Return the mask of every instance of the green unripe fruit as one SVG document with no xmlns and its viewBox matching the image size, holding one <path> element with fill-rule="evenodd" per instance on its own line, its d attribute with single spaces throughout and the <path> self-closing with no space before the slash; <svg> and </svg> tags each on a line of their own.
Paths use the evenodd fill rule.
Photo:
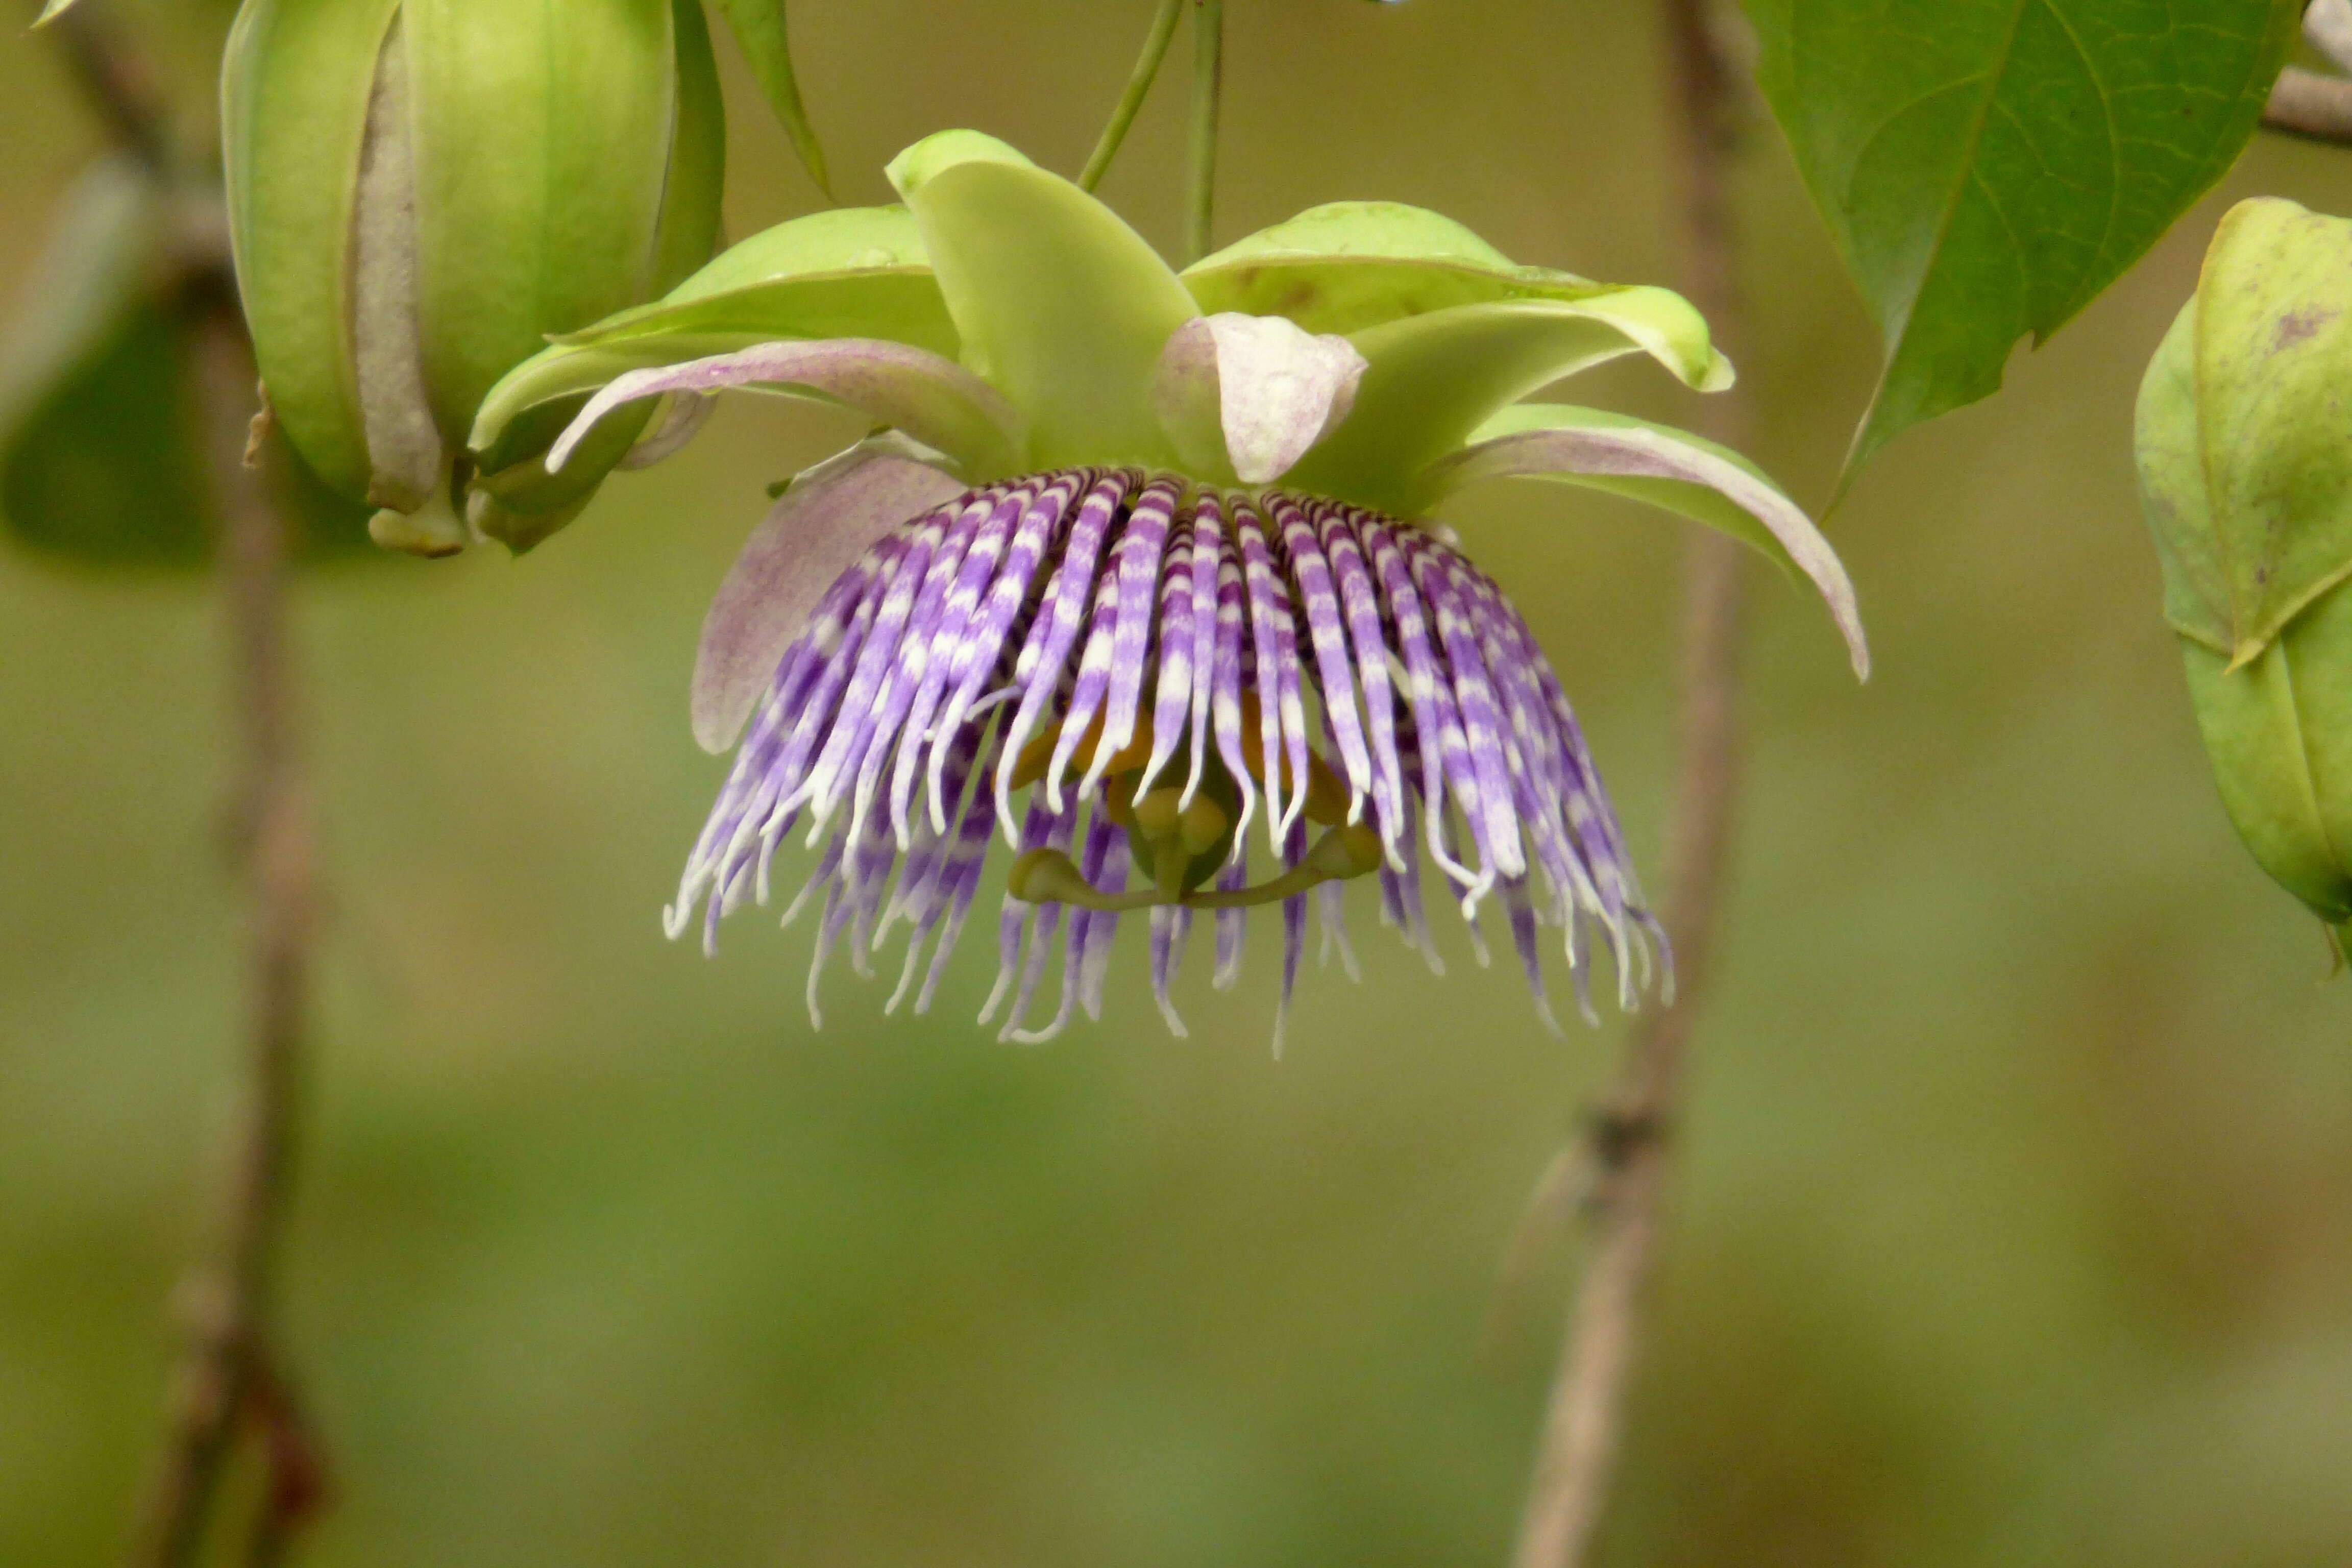
<svg viewBox="0 0 2352 1568">
<path fill-rule="evenodd" d="M 2163 566 L 2167 617 L 2182 638 L 2192 700 L 2226 809 L 2260 865 L 2333 928 L 2352 920 L 2352 223 L 2268 197 L 2242 203 L 2222 218 L 2197 287 L 2151 363 L 2138 396 L 2137 442 L 2143 500 Z"/>
<path fill-rule="evenodd" d="M 425 553 L 448 553 L 467 542 L 465 437 L 484 392 L 547 339 L 665 292 L 707 259 L 717 238 L 724 128 L 709 40 L 695 0 L 245 0 L 227 45 L 223 79 L 226 167 L 238 279 L 264 382 L 281 426 L 315 469 L 339 492 L 381 508 L 373 528 L 380 542 Z M 626 447 L 629 429 L 559 487 L 518 486 L 467 507 L 477 529 L 522 547 L 561 526 Z"/>
</svg>

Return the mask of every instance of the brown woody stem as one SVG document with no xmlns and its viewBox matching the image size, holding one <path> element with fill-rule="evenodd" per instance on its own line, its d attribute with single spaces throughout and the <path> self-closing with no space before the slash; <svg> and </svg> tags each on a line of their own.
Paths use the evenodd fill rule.
<svg viewBox="0 0 2352 1568">
<path fill-rule="evenodd" d="M 1744 639 L 1742 547 L 1727 537 L 1694 527 L 1686 551 L 1678 777 L 1668 845 L 1664 920 L 1674 946 L 1679 984 L 1674 1000 L 1639 1023 L 1618 1079 L 1587 1133 L 1583 1157 L 1591 1174 L 1592 1248 L 1569 1321 L 1515 1561 L 1516 1568 L 1579 1568 L 1590 1559 L 1614 1473 L 1645 1295 L 1657 1259 L 1675 1121 L 1690 1036 L 1706 993 L 1738 784 L 1738 683 Z M 1684 151 L 1684 217 L 1689 294 L 1725 342 L 1740 339 L 1734 230 L 1725 181 L 1740 120 L 1739 83 L 1708 0 L 1663 0 L 1676 132 Z M 1698 425 L 1712 438 L 1742 446 L 1749 420 L 1743 393 L 1734 390 L 1710 400 Z"/>
<path fill-rule="evenodd" d="M 184 1336 L 171 1376 L 166 1431 L 142 1494 L 130 1562 L 137 1568 L 181 1568 L 200 1557 L 230 1454 L 242 1430 L 257 1432 L 266 1473 L 262 1498 L 241 1555 L 254 1568 L 279 1562 L 295 1529 L 316 1510 L 323 1491 L 321 1459 L 272 1345 L 269 1284 L 289 1187 L 308 1005 L 314 857 L 293 714 L 287 626 L 288 524 L 266 475 L 251 462 L 257 374 L 225 250 L 209 221 L 175 238 L 164 295 L 186 322 L 205 469 L 215 512 L 239 763 L 233 826 L 250 913 L 247 956 L 248 1084 L 215 1255 L 189 1272 L 178 1293 Z M 96 4 L 83 3 L 56 18 L 51 29 L 91 109 L 116 143 L 167 184 L 178 171 L 168 113 L 152 70 Z"/>
</svg>

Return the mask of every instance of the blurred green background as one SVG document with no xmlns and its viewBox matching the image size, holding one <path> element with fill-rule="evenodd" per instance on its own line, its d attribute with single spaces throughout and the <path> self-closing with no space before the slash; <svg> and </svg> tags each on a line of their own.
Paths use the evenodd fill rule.
<svg viewBox="0 0 2352 1568">
<path fill-rule="evenodd" d="M 1268 1056 L 1275 948 L 1265 926 L 1238 994 L 1184 977 L 1189 1042 L 1163 1036 L 1127 932 L 1108 1022 L 1030 1050 L 972 1026 L 993 963 L 978 931 L 929 1020 L 883 1019 L 885 987 L 832 973 L 822 1034 L 800 1002 L 811 934 L 740 917 L 710 963 L 656 919 L 722 769 L 688 738 L 683 697 L 702 607 L 772 481 L 847 434 L 801 409 L 731 405 L 680 458 L 613 484 L 587 519 L 527 561 L 367 562 L 306 579 L 298 630 L 329 884 L 312 1105 L 285 1280 L 290 1346 L 331 1449 L 337 1499 L 306 1560 L 333 1566 L 1496 1564 L 1509 1543 L 1573 1258 L 1564 1245 L 1481 1348 L 1498 1260 L 1528 1190 L 1616 1057 L 1622 1024 L 1548 1038 L 1509 972 L 1425 973 L 1354 900 L 1366 984 L 1309 968 L 1284 1060 Z M 2198 749 L 2129 465 L 2130 397 L 2225 203 L 2261 191 L 2352 212 L 2352 154 L 2264 140 L 2151 257 L 1983 405 L 1899 441 L 1832 521 L 1871 622 L 1880 673 L 1857 689 L 1815 605 L 1766 584 L 1752 667 L 1752 784 L 1610 1563 L 2331 1568 L 2352 1562 L 2352 987 L 2330 983 L 2318 928 L 2238 849 Z M 204 1231 L 237 1098 L 238 908 L 223 860 L 226 718 L 217 607 L 194 580 L 105 580 L 8 552 L 0 575 L 0 1564 L 110 1562 L 159 1416 L 171 1285 Z M 1522 259 L 1643 281 L 1676 277 L 1657 31 L 1648 7 L 1580 0 L 1275 0 L 1230 6 L 1223 239 L 1325 200 L 1377 195 L 1442 207 Z M 968 122 L 1075 169 L 1126 76 L 1149 5 L 810 0 L 793 8 L 804 85 L 847 201 L 883 200 L 880 163 L 925 131 Z M 1465 543 L 1520 598 L 1580 707 L 1654 881 L 1668 780 L 1675 531 L 1630 507 L 1496 489 L 1462 509 Z M 1818 505 L 1870 387 L 1876 346 L 1773 132 L 1761 126 L 1739 184 L 1761 459 Z M 96 133 L 42 42 L 0 47 L 0 285 L 16 285 Z M 1150 106 L 1104 193 L 1163 245 L 1180 227 L 1182 65 Z M 815 201 L 730 55 L 735 234 Z M 219 6 L 121 5 L 202 113 Z M 1589 400 L 1687 419 L 1691 401 L 1654 373 L 1612 369 Z"/>
</svg>

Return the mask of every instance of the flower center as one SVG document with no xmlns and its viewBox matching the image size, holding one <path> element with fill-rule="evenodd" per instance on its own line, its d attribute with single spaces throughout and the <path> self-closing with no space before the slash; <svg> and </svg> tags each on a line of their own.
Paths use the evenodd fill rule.
<svg viewBox="0 0 2352 1568">
<path fill-rule="evenodd" d="M 1088 881 L 1066 852 L 1047 847 L 1019 856 L 1008 872 L 1008 892 L 1031 904 L 1054 900 L 1105 912 L 1177 905 L 1193 909 L 1247 908 L 1293 897 L 1326 881 L 1360 877 L 1378 869 L 1383 858 L 1380 837 L 1369 826 L 1347 823 L 1348 792 L 1318 752 L 1307 751 L 1305 818 L 1325 828 L 1299 865 L 1255 888 L 1203 890 L 1203 885 L 1230 857 L 1241 805 L 1239 787 L 1213 748 L 1205 752 L 1192 784 L 1135 791 L 1154 752 L 1155 734 L 1149 716 L 1139 716 L 1138 734 L 1107 757 L 1102 754 L 1104 718 L 1097 714 L 1079 742 L 1078 751 L 1102 777 L 1104 814 L 1126 835 L 1131 858 L 1150 884 L 1131 891 L 1107 894 Z M 1013 789 L 1026 788 L 1045 777 L 1063 728 L 1057 723 L 1024 746 L 1011 778 Z M 1259 753 L 1244 752 L 1244 769 L 1258 784 L 1287 793 L 1293 783 L 1287 757 L 1278 757 L 1272 780 Z M 1256 696 L 1246 692 L 1239 700 L 1245 731 L 1255 731 L 1261 721 Z M 1192 763 L 1189 739 L 1174 755 L 1180 765 Z"/>
</svg>

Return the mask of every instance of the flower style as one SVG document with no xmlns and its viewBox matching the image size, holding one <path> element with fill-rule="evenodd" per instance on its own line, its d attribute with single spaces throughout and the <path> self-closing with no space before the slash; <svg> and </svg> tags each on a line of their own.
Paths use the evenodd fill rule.
<svg viewBox="0 0 2352 1568">
<path fill-rule="evenodd" d="M 770 862 L 783 836 L 803 826 L 819 862 L 785 919 L 823 896 L 811 987 L 845 934 L 859 972 L 895 926 L 910 929 L 896 1005 L 927 1006 L 979 890 L 989 840 L 1001 832 L 1015 850 L 999 925 L 1000 975 L 982 1020 L 1004 1010 L 1006 1037 L 1042 1040 L 1100 1005 L 1118 917 L 1149 911 L 1152 988 L 1171 1030 L 1184 1032 L 1167 995 L 1195 911 L 1214 911 L 1219 984 L 1235 976 L 1246 909 L 1281 904 L 1286 1007 L 1303 955 L 1309 893 L 1349 970 L 1339 883 L 1376 875 L 1384 919 L 1437 965 L 1422 910 L 1423 849 L 1471 929 L 1496 896 L 1547 1023 L 1538 927 L 1558 927 L 1583 1012 L 1590 968 L 1605 945 L 1626 1006 L 1668 957 L 1577 721 L 1524 619 L 1429 512 L 1454 489 L 1494 477 L 1541 477 L 1639 498 L 1736 534 L 1818 586 L 1864 674 L 1867 656 L 1844 571 L 1805 514 L 1744 458 L 1688 434 L 1593 409 L 1517 401 L 1575 370 L 1638 351 L 1703 390 L 1730 384 L 1698 316 L 1677 295 L 1517 265 L 1437 214 L 1381 203 L 1319 206 L 1175 274 L 1108 207 L 990 137 L 953 131 L 919 142 L 889 166 L 906 206 L 818 213 L 744 241 L 669 296 L 558 342 L 493 389 L 473 432 L 481 485 L 520 494 L 562 468 L 614 409 L 667 395 L 675 432 L 719 388 L 755 387 L 852 405 L 887 428 L 796 479 L 747 542 L 705 623 L 692 699 L 697 738 L 737 756 L 666 918 L 672 935 L 770 895 Z M 1031 1007 L 1057 939 L 1064 957 L 1058 1009 L 1033 1028 Z"/>
</svg>

